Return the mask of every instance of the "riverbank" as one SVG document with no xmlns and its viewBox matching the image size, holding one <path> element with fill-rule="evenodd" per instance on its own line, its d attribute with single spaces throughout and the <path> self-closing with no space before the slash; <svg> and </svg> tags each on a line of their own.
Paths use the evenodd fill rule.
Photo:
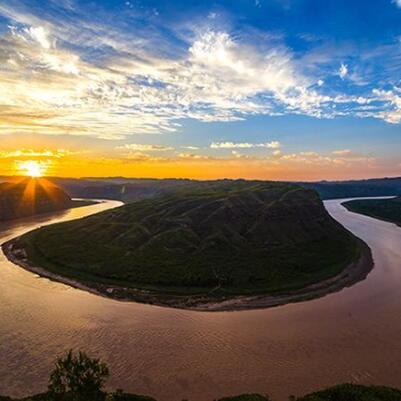
<svg viewBox="0 0 401 401">
<path fill-rule="evenodd" d="M 214 297 L 210 294 L 204 295 L 186 295 L 180 296 L 146 290 L 92 282 L 83 282 L 57 274 L 35 265 L 27 259 L 27 251 L 18 244 L 18 237 L 3 244 L 2 249 L 6 257 L 13 263 L 25 269 L 42 277 L 68 285 L 75 288 L 101 296 L 124 302 L 128 301 L 145 303 L 160 306 L 199 311 L 234 311 L 267 308 L 319 298 L 347 287 L 365 279 L 374 266 L 370 248 L 363 242 L 358 240 L 360 251 L 358 260 L 351 263 L 336 276 L 291 292 L 282 293 L 274 295 L 261 295 L 222 297 Z"/>
</svg>

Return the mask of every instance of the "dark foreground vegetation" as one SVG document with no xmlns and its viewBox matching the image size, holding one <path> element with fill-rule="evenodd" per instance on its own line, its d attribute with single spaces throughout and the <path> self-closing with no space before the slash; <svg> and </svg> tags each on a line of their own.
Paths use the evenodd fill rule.
<svg viewBox="0 0 401 401">
<path fill-rule="evenodd" d="M 372 217 L 391 222 L 401 226 L 401 197 L 398 197 L 390 199 L 374 199 L 354 200 L 343 203 L 344 206 L 349 210 L 353 212 L 363 214 Z"/>
<path fill-rule="evenodd" d="M 359 257 L 359 247 L 356 239 L 328 214 L 316 192 L 293 185 L 271 182 L 221 181 L 200 189 L 182 189 L 166 195 L 136 202 L 82 219 L 45 227 L 22 236 L 15 244 L 15 248 L 23 249 L 30 263 L 55 273 L 87 283 L 97 283 L 165 292 L 171 294 L 209 294 L 213 296 L 229 296 L 235 294 L 273 294 L 298 289 L 334 276 Z"/>
<path fill-rule="evenodd" d="M 40 394 L 17 400 L 9 397 L 0 396 L 0 401 L 157 401 L 153 398 L 145 396 L 125 393 L 124 391 L 106 392 L 104 388 L 106 380 L 109 375 L 109 368 L 100 360 L 91 358 L 82 352 L 75 353 L 71 351 L 64 357 L 57 359 L 53 370 L 50 375 L 47 393 Z M 401 401 L 401 390 L 380 386 L 366 386 L 351 384 L 344 384 L 301 397 L 289 396 L 289 401 Z M 222 398 L 218 401 L 272 401 L 268 395 L 250 394 L 245 394 L 237 396 Z"/>
</svg>

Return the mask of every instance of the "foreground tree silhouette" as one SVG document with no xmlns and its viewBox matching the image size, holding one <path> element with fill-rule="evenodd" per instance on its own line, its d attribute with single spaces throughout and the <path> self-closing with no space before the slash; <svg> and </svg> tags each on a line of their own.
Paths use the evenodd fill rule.
<svg viewBox="0 0 401 401">
<path fill-rule="evenodd" d="M 49 391 L 50 400 L 61 401 L 96 401 L 104 399 L 104 394 L 102 390 L 106 379 L 109 375 L 109 370 L 106 364 L 97 359 L 91 358 L 83 352 L 79 352 L 75 354 L 70 350 L 65 357 L 58 358 L 55 364 L 55 368 L 50 376 Z"/>
</svg>

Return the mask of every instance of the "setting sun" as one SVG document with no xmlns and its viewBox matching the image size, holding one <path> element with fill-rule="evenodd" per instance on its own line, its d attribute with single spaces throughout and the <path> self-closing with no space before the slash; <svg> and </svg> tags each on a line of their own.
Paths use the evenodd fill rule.
<svg viewBox="0 0 401 401">
<path fill-rule="evenodd" d="M 17 168 L 18 170 L 23 172 L 24 175 L 32 177 L 40 177 L 44 175 L 45 170 L 45 166 L 41 163 L 37 161 L 29 160 L 30 161 L 26 161 L 19 163 Z"/>
</svg>

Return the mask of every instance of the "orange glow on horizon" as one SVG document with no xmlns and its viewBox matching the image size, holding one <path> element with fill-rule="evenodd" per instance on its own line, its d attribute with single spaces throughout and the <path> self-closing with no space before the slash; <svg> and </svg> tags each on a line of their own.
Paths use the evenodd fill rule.
<svg viewBox="0 0 401 401">
<path fill-rule="evenodd" d="M 163 178 L 217 179 L 228 178 L 234 179 L 238 178 L 270 180 L 307 181 L 371 178 L 385 176 L 396 176 L 400 173 L 391 166 L 387 166 L 373 161 L 368 163 L 362 158 L 348 161 L 345 155 L 339 163 L 337 159 L 341 156 L 335 156 L 336 160 L 331 161 L 321 158 L 306 162 L 301 160 L 281 158 L 260 159 L 256 158 L 206 158 L 181 159 L 177 156 L 171 157 L 156 157 L 145 160 L 133 160 L 115 155 L 109 158 L 106 154 L 66 152 L 62 154 L 53 150 L 44 152 L 34 151 L 15 156 L 10 150 L 11 158 L 4 150 L 5 156 L 0 161 L 0 176 L 20 176 L 38 178 L 45 176 L 50 177 L 70 177 L 74 178 L 91 177 Z"/>
</svg>

